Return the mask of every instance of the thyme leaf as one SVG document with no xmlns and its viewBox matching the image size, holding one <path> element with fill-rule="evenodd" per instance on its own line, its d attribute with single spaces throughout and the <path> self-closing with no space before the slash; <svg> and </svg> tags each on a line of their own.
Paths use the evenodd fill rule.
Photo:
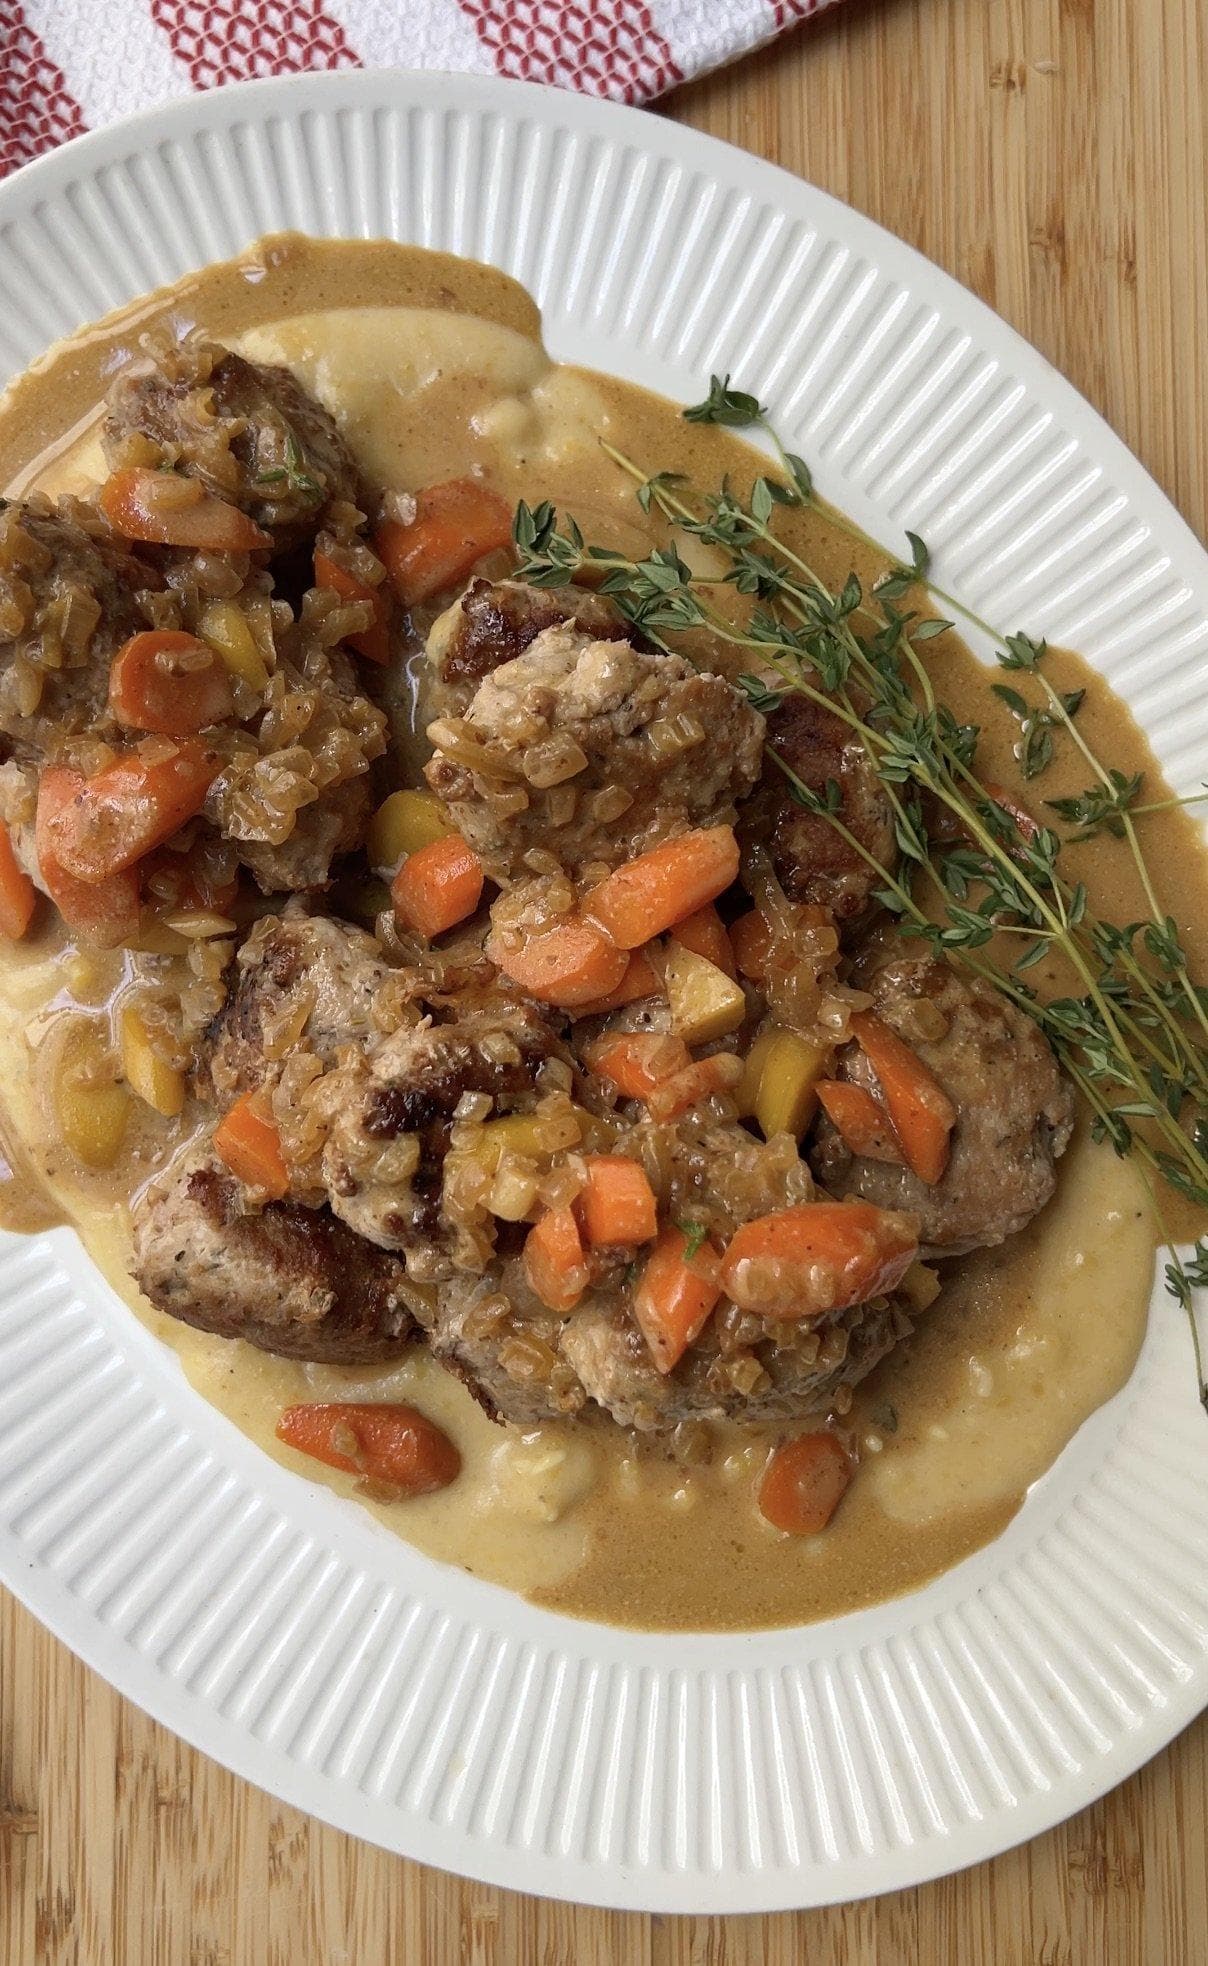
<svg viewBox="0 0 1208 1966">
<path fill-rule="evenodd" d="M 764 410 L 756 397 L 732 388 L 728 373 L 724 378 L 711 375 L 708 395 L 702 402 L 687 408 L 682 412 L 685 422 L 712 424 L 740 428 L 759 423 L 764 418 Z"/>
<path fill-rule="evenodd" d="M 709 1231 L 707 1225 L 691 1220 L 679 1220 L 676 1224 L 685 1237 L 685 1245 L 680 1259 L 685 1263 L 689 1263 L 697 1256 L 707 1240 Z"/>
</svg>

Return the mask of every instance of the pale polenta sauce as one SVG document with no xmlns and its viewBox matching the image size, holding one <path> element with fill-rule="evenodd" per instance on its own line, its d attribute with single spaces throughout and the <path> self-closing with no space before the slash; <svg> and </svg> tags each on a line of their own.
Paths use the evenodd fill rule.
<svg viewBox="0 0 1208 1966">
<path fill-rule="evenodd" d="M 4 1219 L 20 1229 L 67 1218 L 130 1306 L 177 1354 L 190 1383 L 274 1458 L 346 1495 L 357 1485 L 278 1444 L 273 1427 L 283 1406 L 311 1399 L 409 1400 L 441 1423 L 462 1450 L 464 1472 L 447 1490 L 391 1505 L 361 1498 L 385 1526 L 437 1557 L 571 1614 L 640 1627 L 698 1629 L 780 1625 L 831 1616 L 911 1589 L 996 1536 L 1081 1423 L 1125 1384 L 1139 1352 L 1154 1275 L 1154 1229 L 1135 1170 L 1079 1133 L 1060 1166 L 1057 1196 L 1031 1227 L 1002 1247 L 946 1265 L 944 1290 L 909 1340 L 860 1387 L 847 1422 L 862 1450 L 859 1474 L 826 1533 L 810 1540 L 784 1537 L 758 1515 L 753 1492 L 776 1430 L 716 1426 L 710 1463 L 687 1469 L 609 1425 L 553 1424 L 525 1433 L 490 1423 L 461 1384 L 417 1346 L 398 1366 L 357 1370 L 302 1365 L 193 1330 L 153 1311 L 129 1282 L 126 1200 L 199 1118 L 167 1122 L 147 1111 L 115 1171 L 90 1176 L 57 1145 L 45 1073 L 63 1008 L 105 1006 L 122 984 L 123 956 L 72 951 L 57 923 L 0 956 L 0 1064 L 11 1175 L 0 1190 Z M 643 550 L 649 536 L 627 480 L 599 450 L 601 435 L 650 470 L 683 470 L 704 484 L 750 481 L 753 453 L 727 432 L 683 424 L 674 405 L 618 380 L 553 363 L 542 348 L 537 308 L 510 279 L 481 266 L 389 243 L 331 243 L 283 235 L 192 276 L 55 347 L 0 403 L 0 482 L 10 491 L 84 492 L 103 472 L 97 432 L 105 381 L 155 321 L 196 324 L 257 360 L 288 364 L 337 418 L 368 479 L 388 489 L 418 486 L 481 466 L 505 499 L 551 500 L 601 543 Z M 1205 849 L 1191 820 L 1178 811 L 1147 819 L 1146 845 L 1167 905 L 1186 932 L 1193 968 L 1204 969 Z M 1010 780 L 1014 723 L 988 691 L 985 671 L 951 633 L 928 647 L 940 692 L 982 732 L 987 774 Z M 1058 686 L 1090 685 L 1080 728 L 1111 762 L 1160 784 L 1156 763 L 1126 710 L 1076 657 L 1054 651 L 1049 672 Z M 840 584 L 851 567 L 871 578 L 886 565 L 814 510 L 790 516 L 789 531 L 823 577 Z M 1144 912 L 1124 852 L 1109 840 L 1076 850 L 1101 912 L 1124 921 Z M 1060 757 L 1043 784 L 1045 798 L 1081 788 L 1078 765 Z"/>
</svg>

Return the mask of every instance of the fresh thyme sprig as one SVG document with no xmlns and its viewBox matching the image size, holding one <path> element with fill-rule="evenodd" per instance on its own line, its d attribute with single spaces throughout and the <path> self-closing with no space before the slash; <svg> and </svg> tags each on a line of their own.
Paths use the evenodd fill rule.
<svg viewBox="0 0 1208 1966">
<path fill-rule="evenodd" d="M 539 586 L 561 585 L 586 574 L 650 642 L 702 630 L 741 652 L 750 665 L 737 678 L 753 707 L 770 714 L 786 694 L 799 693 L 836 715 L 862 744 L 891 804 L 900 865 L 879 863 L 845 823 L 839 786 L 808 788 L 770 746 L 790 798 L 825 818 L 879 877 L 878 897 L 902 930 L 990 981 L 1040 1026 L 1091 1109 L 1094 1136 L 1137 1158 L 1156 1202 L 1155 1180 L 1208 1208 L 1208 991 L 1192 979 L 1177 927 L 1161 907 L 1134 828 L 1140 805 L 1143 780 L 1103 765 L 1075 724 L 1083 692 L 1058 692 L 1044 672 L 1045 645 L 1021 634 L 996 640 L 1002 669 L 1027 675 L 1042 693 L 1037 704 L 1012 685 L 994 686 L 1020 723 L 1019 763 L 1025 780 L 1047 769 L 1057 734 L 1081 753 L 1095 782 L 1078 797 L 1047 802 L 1082 838 L 1104 829 L 1125 842 L 1136 866 L 1150 918 L 1118 925 L 1097 916 L 1085 886 L 1064 873 L 1061 837 L 982 785 L 975 771 L 979 733 L 938 700 L 921 650 L 952 623 L 904 609 L 930 571 L 929 551 L 918 535 L 907 535 L 910 557 L 867 590 L 854 572 L 836 594 L 773 527 L 778 508 L 806 506 L 815 496 L 807 465 L 782 447 L 758 400 L 714 376 L 707 399 L 683 413 L 689 421 L 763 430 L 775 446 L 781 473 L 757 477 L 744 501 L 729 485 L 704 494 L 673 473 L 648 474 L 605 442 L 601 448 L 634 479 L 639 506 L 720 555 L 721 572 L 695 573 L 671 542 L 655 546 L 643 560 L 589 544 L 572 519 L 562 528 L 551 505 L 518 508 L 515 527 L 520 577 Z M 1192 1319 L 1200 1397 L 1208 1405 L 1192 1313 L 1192 1288 L 1208 1282 L 1207 1237 L 1186 1261 L 1172 1245 L 1167 1286 Z M 1024 978 L 1042 962 L 1075 982 L 1070 994 L 1044 997 Z M 859 531 L 828 510 L 828 516 L 867 545 Z M 951 597 L 933 588 L 941 602 L 967 615 Z"/>
</svg>

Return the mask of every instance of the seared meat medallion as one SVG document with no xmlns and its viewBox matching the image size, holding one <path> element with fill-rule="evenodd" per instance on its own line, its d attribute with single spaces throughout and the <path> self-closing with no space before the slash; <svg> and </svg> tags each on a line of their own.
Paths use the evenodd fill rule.
<svg viewBox="0 0 1208 1966">
<path fill-rule="evenodd" d="M 275 550 L 291 548 L 313 537 L 333 503 L 359 504 L 362 493 L 356 466 L 332 417 L 298 382 L 288 369 L 254 363 L 193 335 L 120 374 L 110 388 L 104 438 L 110 466 L 153 464 L 200 480 L 209 491 L 235 505 L 270 536 Z"/>
<path fill-rule="evenodd" d="M 72 501 L 57 505 L 39 494 L 26 501 L 0 504 L 0 731 L 22 751 L 52 756 L 61 751 L 65 739 L 84 733 L 103 735 L 114 728 L 108 712 L 109 663 L 123 641 L 148 625 L 137 596 L 162 584 L 159 575 L 111 537 L 89 509 Z"/>
<path fill-rule="evenodd" d="M 595 639 L 584 626 L 572 621 L 544 629 L 520 654 L 484 675 L 461 718 L 438 720 L 428 731 L 435 748 L 425 776 L 492 878 L 505 886 L 556 868 L 575 881 L 594 868 L 609 868 L 682 831 L 734 820 L 737 804 L 756 782 L 762 753 L 763 721 L 723 677 L 698 672 L 680 656 L 639 650 L 625 639 Z"/>
<path fill-rule="evenodd" d="M 290 1200 L 254 1207 L 243 1185 L 214 1156 L 207 1139 L 166 1170 L 133 1209 L 135 1278 L 156 1308 L 195 1327 L 228 1338 L 241 1338 L 262 1350 L 312 1362 L 351 1366 L 386 1361 L 403 1351 L 415 1331 L 404 1264 L 346 1229 L 327 1209 L 310 1209 Z"/>
<path fill-rule="evenodd" d="M 960 976 L 946 963 L 928 957 L 900 958 L 877 970 L 869 985 L 875 1012 L 913 1047 L 957 1109 L 950 1156 L 943 1177 L 930 1187 L 904 1166 L 852 1155 L 828 1120 L 819 1123 L 811 1155 L 815 1174 L 830 1192 L 917 1214 L 924 1255 L 949 1257 L 999 1243 L 1022 1229 L 1047 1202 L 1056 1184 L 1055 1164 L 1072 1137 L 1074 1097 L 1037 1025 L 980 979 Z M 859 1045 L 841 1052 L 836 1076 L 875 1090 L 875 1075 Z"/>
<path fill-rule="evenodd" d="M 793 799 L 789 785 L 795 780 L 820 798 L 831 781 L 839 787 L 841 820 L 876 863 L 892 873 L 898 860 L 892 806 L 858 735 L 838 716 L 802 694 L 787 693 L 767 718 L 767 747 L 788 769 L 767 758 L 759 786 L 744 808 L 739 830 L 743 843 L 765 843 L 776 876 L 789 900 L 826 907 L 844 932 L 859 928 L 869 915 L 882 876 L 821 814 L 811 812 Z"/>
</svg>

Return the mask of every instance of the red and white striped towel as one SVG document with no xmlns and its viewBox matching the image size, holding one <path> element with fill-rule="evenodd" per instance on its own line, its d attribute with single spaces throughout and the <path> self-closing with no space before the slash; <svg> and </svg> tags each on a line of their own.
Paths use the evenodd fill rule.
<svg viewBox="0 0 1208 1966">
<path fill-rule="evenodd" d="M 404 66 L 487 73 L 542 82 L 629 102 L 644 102 L 690 77 L 740 55 L 828 5 L 833 0 L 0 0 L 0 176 L 71 136 L 182 93 L 253 78 L 346 67 Z"/>
</svg>

